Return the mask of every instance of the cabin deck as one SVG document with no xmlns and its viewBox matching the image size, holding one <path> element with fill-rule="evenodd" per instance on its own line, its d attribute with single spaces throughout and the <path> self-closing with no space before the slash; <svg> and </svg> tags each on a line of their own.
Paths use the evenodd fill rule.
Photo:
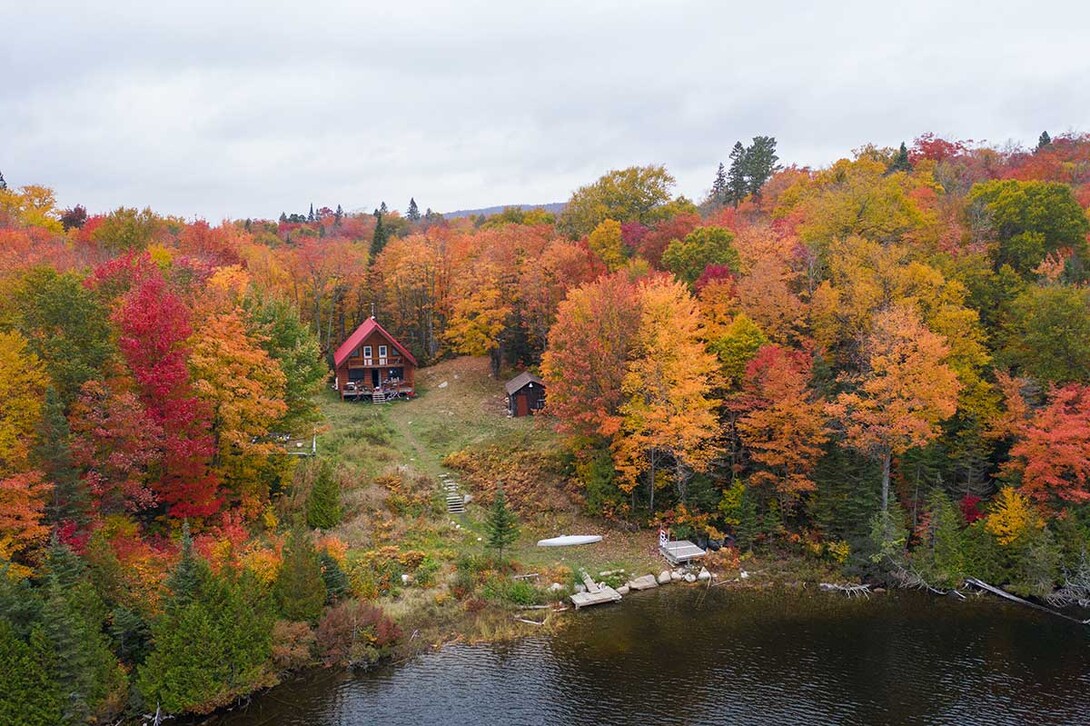
<svg viewBox="0 0 1090 726">
<path fill-rule="evenodd" d="M 674 565 L 678 565 L 702 558 L 706 555 L 706 551 L 688 540 L 677 540 L 675 541 L 670 541 L 660 545 L 660 551 L 667 561 Z"/>
<path fill-rule="evenodd" d="M 383 386 L 376 389 L 362 386 L 348 386 L 339 390 L 342 400 L 359 401 L 369 399 L 374 403 L 387 402 L 398 399 L 411 398 L 414 394 L 414 389 L 410 386 L 402 384 L 397 386 Z"/>
</svg>

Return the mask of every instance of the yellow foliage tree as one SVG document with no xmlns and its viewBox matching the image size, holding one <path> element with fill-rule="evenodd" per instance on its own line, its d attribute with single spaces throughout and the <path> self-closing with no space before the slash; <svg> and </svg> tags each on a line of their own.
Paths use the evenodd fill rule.
<svg viewBox="0 0 1090 726">
<path fill-rule="evenodd" d="M 1001 488 L 994 501 L 993 506 L 985 521 L 985 529 L 994 536 L 1001 545 L 1008 546 L 1020 540 L 1025 535 L 1044 526 L 1043 520 L 1026 497 L 1017 490 L 1010 486 Z"/>
<path fill-rule="evenodd" d="M 600 258 L 611 273 L 621 267 L 625 261 L 625 257 L 620 223 L 611 219 L 606 219 L 597 225 L 587 238 L 588 247 Z"/>
<path fill-rule="evenodd" d="M 232 485 L 248 513 L 256 516 L 264 505 L 264 491 L 258 491 L 258 470 L 279 447 L 266 439 L 272 425 L 288 410 L 284 400 L 286 379 L 279 366 L 247 331 L 239 311 L 233 310 L 228 313 L 211 317 L 192 338 L 189 364 L 197 395 L 209 404 L 213 412 L 212 423 L 216 451 L 213 464 L 228 485 Z"/>
<path fill-rule="evenodd" d="M 686 493 L 686 469 L 703 472 L 718 452 L 715 440 L 720 431 L 714 409 L 717 404 L 710 394 L 719 363 L 704 347 L 698 307 L 684 283 L 657 276 L 641 285 L 642 311 L 636 339 L 637 352 L 628 364 L 621 386 L 625 401 L 621 406 L 622 430 L 613 443 L 614 462 L 621 477 L 621 488 L 630 493 L 645 474 L 649 489 L 649 507 L 653 512 L 655 487 L 660 485 L 660 464 L 671 461 L 675 464 L 674 480 L 680 499 L 684 501 Z"/>
</svg>

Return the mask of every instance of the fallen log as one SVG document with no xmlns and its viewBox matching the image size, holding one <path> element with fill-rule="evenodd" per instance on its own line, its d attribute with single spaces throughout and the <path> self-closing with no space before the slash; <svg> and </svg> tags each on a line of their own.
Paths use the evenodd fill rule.
<svg viewBox="0 0 1090 726">
<path fill-rule="evenodd" d="M 993 586 L 974 577 L 967 577 L 965 581 L 967 585 L 970 585 L 994 595 L 1041 611 L 1047 613 L 1058 616 L 1073 622 L 1084 625 L 1090 625 L 1090 619 L 1086 620 L 1081 620 L 1024 599 L 1010 593 L 1000 588 Z"/>
</svg>

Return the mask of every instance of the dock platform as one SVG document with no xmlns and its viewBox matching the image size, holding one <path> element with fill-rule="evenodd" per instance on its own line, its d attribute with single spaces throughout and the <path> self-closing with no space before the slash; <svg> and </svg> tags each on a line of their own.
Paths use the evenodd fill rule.
<svg viewBox="0 0 1090 726">
<path fill-rule="evenodd" d="M 619 601 L 623 598 L 614 588 L 600 583 L 595 583 L 587 573 L 583 570 L 582 577 L 587 591 L 574 593 L 569 597 L 576 610 L 582 607 Z"/>
<path fill-rule="evenodd" d="M 706 555 L 706 551 L 688 540 L 678 540 L 665 542 L 660 544 L 660 551 L 667 561 L 676 566 L 685 563 L 702 558 Z"/>
</svg>

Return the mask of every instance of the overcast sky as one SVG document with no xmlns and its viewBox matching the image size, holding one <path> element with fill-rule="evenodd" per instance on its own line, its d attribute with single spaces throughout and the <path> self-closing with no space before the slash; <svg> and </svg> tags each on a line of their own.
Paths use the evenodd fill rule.
<svg viewBox="0 0 1090 726">
<path fill-rule="evenodd" d="M 880 2 L 693 1 L 543 2 L 498 1 L 349 3 L 132 0 L 128 2 L 0 0 L 0 170 L 13 187 L 37 182 L 54 188 L 62 207 L 82 203 L 92 212 L 132 205 L 187 217 L 268 217 L 321 205 L 370 210 L 382 201 L 403 211 L 410 197 L 438 211 L 503 204 L 566 201 L 572 190 L 613 168 L 664 163 L 678 180 L 677 192 L 700 198 L 735 141 L 766 133 L 777 137 L 782 162 L 825 165 L 867 142 L 890 146 L 932 130 L 943 137 L 1032 144 L 1041 132 L 1090 131 L 1090 2 L 987 2 Z"/>
</svg>

